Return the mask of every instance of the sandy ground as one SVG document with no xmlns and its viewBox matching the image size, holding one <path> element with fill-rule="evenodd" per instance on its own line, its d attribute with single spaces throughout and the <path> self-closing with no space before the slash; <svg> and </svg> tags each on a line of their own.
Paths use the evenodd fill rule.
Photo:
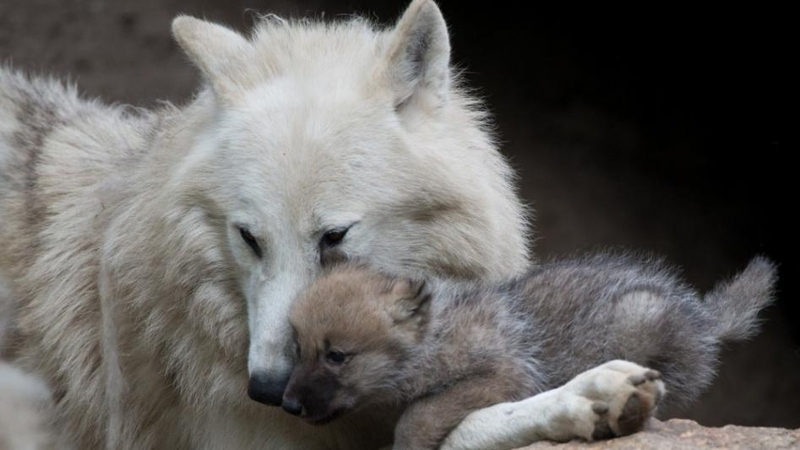
<svg viewBox="0 0 800 450">
<path fill-rule="evenodd" d="M 468 69 L 468 77 L 492 107 L 505 152 L 519 171 L 522 194 L 537 210 L 538 255 L 547 256 L 589 248 L 619 246 L 663 254 L 685 269 L 686 278 L 703 289 L 740 268 L 756 253 L 765 253 L 781 263 L 781 302 L 766 313 L 765 332 L 749 343 L 733 345 L 724 351 L 720 376 L 711 390 L 690 410 L 670 413 L 708 425 L 733 424 L 800 427 L 800 337 L 797 305 L 788 302 L 795 292 L 796 263 L 789 259 L 790 238 L 785 216 L 790 179 L 782 111 L 782 65 L 786 57 L 775 44 L 780 22 L 752 39 L 715 24 L 708 30 L 689 19 L 678 19 L 667 38 L 660 37 L 666 26 L 625 21 L 609 10 L 599 17 L 574 17 L 562 11 L 540 11 L 524 16 L 506 1 L 485 8 L 444 0 L 441 4 L 450 24 L 455 50 L 454 60 Z M 260 13 L 334 15 L 358 10 L 390 22 L 406 2 L 205 0 L 139 0 L 131 3 L 94 0 L 0 0 L 0 56 L 16 67 L 73 79 L 86 94 L 111 102 L 150 106 L 161 100 L 184 103 L 196 88 L 198 76 L 169 36 L 169 22 L 177 13 L 187 13 L 246 29 Z M 749 25 L 760 24 L 760 17 L 748 16 Z M 752 46 L 739 46 L 738 38 Z"/>
</svg>

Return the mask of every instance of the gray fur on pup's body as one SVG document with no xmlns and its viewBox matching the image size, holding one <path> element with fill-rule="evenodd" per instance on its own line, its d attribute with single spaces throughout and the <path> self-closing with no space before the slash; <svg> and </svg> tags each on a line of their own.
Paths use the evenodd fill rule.
<svg viewBox="0 0 800 450">
<path fill-rule="evenodd" d="M 551 424 L 576 422 L 575 417 L 557 413 L 561 401 L 540 400 L 548 406 L 535 408 L 542 414 L 562 418 L 549 420 L 544 437 L 566 439 L 576 436 L 595 439 L 626 434 L 639 430 L 662 398 L 666 384 L 666 403 L 685 404 L 696 396 L 712 381 L 722 341 L 748 337 L 756 331 L 757 312 L 770 302 L 777 271 L 770 261 L 755 257 L 744 271 L 703 297 L 680 280 L 674 271 L 658 260 L 624 255 L 596 254 L 542 264 L 521 278 L 502 284 L 445 281 L 419 282 L 383 275 L 364 266 L 349 264 L 329 272 L 300 296 L 289 317 L 296 333 L 299 360 L 284 395 L 284 409 L 314 423 L 323 423 L 365 404 L 407 404 L 395 431 L 395 449 L 437 449 L 453 428 L 474 411 L 496 404 L 526 400 L 536 402 L 536 394 L 564 391 L 564 401 L 591 404 L 589 431 L 553 432 Z M 618 398 L 609 400 L 600 395 L 621 377 L 630 384 Z M 590 368 L 609 369 L 610 373 L 589 376 Z M 579 400 L 568 394 L 576 389 L 581 392 Z"/>
<path fill-rule="evenodd" d="M 440 282 L 433 290 L 431 327 L 425 346 L 428 357 L 417 363 L 427 370 L 423 380 L 431 381 L 439 366 L 454 371 L 443 378 L 453 378 L 461 369 L 461 363 L 448 362 L 441 354 L 460 355 L 456 360 L 469 359 L 472 372 L 495 366 L 500 358 L 522 361 L 532 378 L 528 383 L 539 392 L 560 386 L 579 373 L 612 359 L 623 359 L 660 371 L 669 393 L 665 400 L 671 404 L 684 404 L 692 400 L 709 385 L 715 373 L 720 346 L 724 340 L 746 339 L 756 331 L 758 311 L 771 301 L 776 269 L 766 258 L 754 258 L 744 271 L 729 282 L 721 283 L 704 297 L 680 279 L 676 271 L 658 259 L 616 254 L 600 253 L 587 256 L 557 260 L 540 265 L 526 276 L 499 286 Z"/>
</svg>

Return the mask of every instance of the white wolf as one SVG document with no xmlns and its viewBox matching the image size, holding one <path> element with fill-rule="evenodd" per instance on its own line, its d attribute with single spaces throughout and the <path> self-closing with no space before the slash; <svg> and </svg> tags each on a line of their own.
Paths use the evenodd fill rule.
<svg viewBox="0 0 800 450">
<path fill-rule="evenodd" d="M 366 414 L 328 428 L 312 428 L 264 403 L 278 405 L 293 364 L 287 315 L 291 301 L 330 261 L 355 257 L 389 273 L 497 280 L 519 274 L 529 266 L 526 214 L 514 190 L 513 175 L 485 128 L 485 113 L 461 88 L 450 70 L 448 33 L 440 11 L 431 0 L 415 0 L 394 28 L 381 31 L 362 19 L 330 24 L 265 18 L 249 38 L 214 24 L 182 16 L 173 22 L 174 36 L 208 82 L 184 109 L 167 106 L 154 113 L 79 99 L 74 90 L 53 81 L 29 78 L 4 68 L 0 72 L 0 277 L 7 277 L 10 290 L 4 301 L 15 312 L 3 357 L 46 380 L 56 401 L 55 421 L 77 448 L 145 449 L 150 448 L 371 448 L 391 440 L 392 414 Z M 630 394 L 626 376 L 600 367 L 558 390 L 503 409 L 487 423 L 472 421 L 455 432 L 450 442 L 463 447 L 495 437 L 506 442 L 547 438 L 589 437 L 597 417 L 584 395 L 606 398 Z M 505 412 L 520 406 L 517 422 L 507 422 Z M 588 379 L 607 378 L 599 392 Z"/>
</svg>

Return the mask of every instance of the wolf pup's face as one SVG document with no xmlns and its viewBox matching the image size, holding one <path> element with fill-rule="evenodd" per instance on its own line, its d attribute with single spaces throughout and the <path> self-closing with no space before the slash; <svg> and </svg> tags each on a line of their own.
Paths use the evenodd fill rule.
<svg viewBox="0 0 800 450">
<path fill-rule="evenodd" d="M 292 308 L 290 320 L 294 330 L 298 359 L 283 398 L 283 409 L 314 424 L 325 423 L 368 402 L 377 403 L 399 401 L 402 394 L 398 386 L 404 371 L 404 366 L 418 351 L 428 323 L 430 298 L 425 291 L 421 282 L 389 278 L 362 267 L 346 265 L 324 276 L 301 295 Z"/>
<path fill-rule="evenodd" d="M 215 264 L 211 268 L 236 281 L 247 305 L 249 332 L 249 394 L 254 400 L 278 406 L 294 363 L 288 315 L 292 300 L 331 262 L 356 258 L 392 274 L 414 277 L 432 274 L 459 277 L 505 278 L 524 269 L 528 265 L 524 214 L 511 184 L 511 172 L 484 130 L 480 109 L 451 84 L 448 32 L 440 11 L 431 0 L 415 0 L 393 30 L 379 31 L 362 20 L 331 25 L 266 19 L 249 39 L 224 27 L 186 17 L 176 19 L 172 27 L 177 40 L 207 79 L 208 87 L 187 110 L 194 113 L 186 129 L 203 130 L 170 170 L 170 196 L 192 220 L 184 245 L 194 245 Z M 216 241 L 214 249 L 198 243 Z"/>
</svg>

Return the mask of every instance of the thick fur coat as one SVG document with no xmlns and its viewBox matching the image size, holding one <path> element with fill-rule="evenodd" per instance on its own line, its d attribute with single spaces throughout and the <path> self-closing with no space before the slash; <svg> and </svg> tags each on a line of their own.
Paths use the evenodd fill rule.
<svg viewBox="0 0 800 450">
<path fill-rule="evenodd" d="M 253 402 L 278 403 L 293 363 L 287 314 L 292 299 L 329 261 L 358 256 L 392 273 L 495 279 L 516 275 L 528 267 L 527 218 L 513 187 L 513 174 L 487 131 L 485 114 L 475 100 L 463 92 L 449 66 L 449 41 L 442 15 L 432 1 L 414 1 L 394 29 L 380 29 L 361 19 L 332 23 L 264 18 L 248 38 L 221 26 L 182 16 L 172 24 L 175 38 L 207 81 L 190 104 L 150 111 L 86 100 L 59 82 L 0 68 L 0 274 L 9 292 L 3 299 L 9 330 L 3 357 L 47 381 L 56 401 L 55 421 L 78 448 L 315 448 L 332 444 L 345 448 L 370 447 L 391 437 L 366 417 L 330 429 L 312 429 L 277 409 Z"/>
</svg>

